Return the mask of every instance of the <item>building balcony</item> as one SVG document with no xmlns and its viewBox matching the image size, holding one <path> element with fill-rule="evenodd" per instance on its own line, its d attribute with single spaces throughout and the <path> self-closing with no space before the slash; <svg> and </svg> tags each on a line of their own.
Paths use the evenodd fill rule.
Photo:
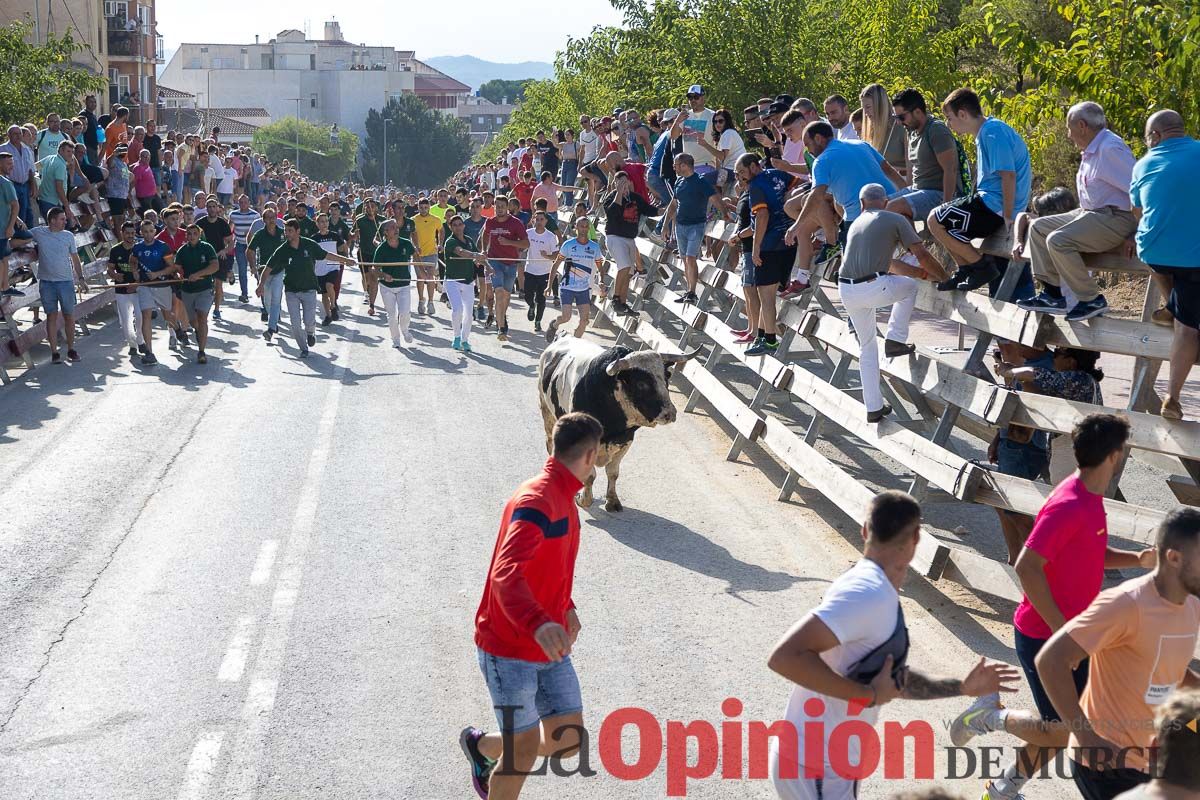
<svg viewBox="0 0 1200 800">
<path fill-rule="evenodd" d="M 124 58 L 131 58 L 156 63 L 163 63 L 163 44 L 162 37 L 158 36 L 151 37 L 138 31 L 131 32 L 111 29 L 108 33 L 108 53 L 111 57 Z"/>
</svg>

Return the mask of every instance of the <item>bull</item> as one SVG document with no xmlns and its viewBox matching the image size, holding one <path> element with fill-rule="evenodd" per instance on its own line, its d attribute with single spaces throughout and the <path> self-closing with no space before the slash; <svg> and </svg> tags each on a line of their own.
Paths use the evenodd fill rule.
<svg viewBox="0 0 1200 800">
<path fill-rule="evenodd" d="M 592 342 L 565 335 L 552 342 L 541 355 L 538 373 L 541 409 L 547 437 L 547 451 L 552 449 L 551 435 L 556 420 L 567 413 L 584 412 L 594 416 L 604 428 L 596 466 L 605 468 L 608 481 L 605 508 L 610 513 L 624 510 L 615 490 L 620 466 L 638 428 L 674 423 L 677 413 L 669 394 L 671 371 L 678 364 L 696 357 L 698 349 L 682 355 L 661 354 L 654 351 L 633 351 L 624 347 L 604 348 Z M 590 507 L 593 501 L 592 487 L 596 474 L 594 470 L 576 501 L 582 508 Z"/>
</svg>

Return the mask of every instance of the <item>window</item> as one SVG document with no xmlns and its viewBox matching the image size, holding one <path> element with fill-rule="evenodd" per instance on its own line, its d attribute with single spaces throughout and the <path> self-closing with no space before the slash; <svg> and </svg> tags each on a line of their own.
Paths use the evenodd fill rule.
<svg viewBox="0 0 1200 800">
<path fill-rule="evenodd" d="M 266 70 L 274 70 L 274 59 L 272 54 L 264 53 L 261 56 L 261 69 Z"/>
<path fill-rule="evenodd" d="M 202 67 L 201 59 L 198 57 L 193 57 L 188 60 L 187 65 L 187 69 L 201 69 Z"/>
<path fill-rule="evenodd" d="M 138 15 L 140 26 L 140 32 L 146 35 L 150 34 L 152 29 L 151 20 L 151 9 L 147 6 L 138 6 Z"/>
<path fill-rule="evenodd" d="M 496 124 L 504 124 L 504 117 L 502 116 L 497 116 L 496 119 Z"/>
<path fill-rule="evenodd" d="M 310 108 L 318 108 L 318 94 L 314 93 L 310 95 Z"/>
<path fill-rule="evenodd" d="M 309 67 L 310 71 L 317 71 L 317 63 L 315 54 L 310 54 L 309 59 Z M 314 106 L 315 108 L 315 101 Z"/>
<path fill-rule="evenodd" d="M 478 118 L 477 116 L 477 124 L 481 125 L 485 124 L 486 120 L 487 119 L 483 116 L 479 116 Z"/>
<path fill-rule="evenodd" d="M 107 0 L 104 3 L 104 13 L 106 17 L 125 17 L 128 13 L 128 4 L 127 0 Z"/>
</svg>

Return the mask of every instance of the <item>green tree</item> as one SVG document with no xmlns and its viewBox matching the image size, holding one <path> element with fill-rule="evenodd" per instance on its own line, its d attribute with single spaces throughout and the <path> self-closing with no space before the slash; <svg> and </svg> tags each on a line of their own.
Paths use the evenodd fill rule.
<svg viewBox="0 0 1200 800">
<path fill-rule="evenodd" d="M 526 85 L 533 79 L 510 80 L 494 79 L 482 84 L 479 88 L 479 94 L 494 103 L 500 103 L 506 99 L 510 103 L 517 103 L 523 99 Z"/>
<path fill-rule="evenodd" d="M 368 183 L 384 184 L 383 166 L 384 119 L 387 118 L 387 181 L 397 185 L 430 188 L 438 185 L 469 162 L 472 150 L 468 126 L 463 121 L 431 109 L 416 96 L 406 95 L 389 101 L 382 113 L 375 109 L 370 110 L 365 124 L 367 136 L 363 152 L 362 174 Z"/>
<path fill-rule="evenodd" d="M 359 141 L 356 135 L 347 131 L 339 131 L 336 146 L 331 139 L 331 129 L 293 116 L 280 119 L 258 129 L 253 136 L 253 145 L 256 151 L 265 152 L 270 160 L 277 162 L 286 159 L 299 162 L 299 167 L 303 173 L 319 181 L 339 181 L 347 179 L 355 169 Z"/>
<path fill-rule="evenodd" d="M 106 79 L 72 64 L 71 57 L 83 48 L 68 32 L 60 36 L 49 35 L 42 45 L 30 45 L 28 41 L 32 32 L 32 25 L 27 21 L 17 21 L 0 29 L 0 119 L 10 122 L 31 120 L 40 122 L 50 112 L 72 117 L 79 108 L 81 96 L 102 91 L 108 86 Z"/>
</svg>

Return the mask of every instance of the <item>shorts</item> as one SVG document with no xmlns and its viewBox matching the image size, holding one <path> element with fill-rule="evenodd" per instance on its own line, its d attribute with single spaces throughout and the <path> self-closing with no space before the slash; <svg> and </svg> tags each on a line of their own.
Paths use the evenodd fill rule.
<svg viewBox="0 0 1200 800">
<path fill-rule="evenodd" d="M 591 303 L 591 294 L 590 290 L 569 290 L 564 288 L 560 290 L 560 302 L 563 307 L 574 305 L 579 306 L 589 306 Z"/>
<path fill-rule="evenodd" d="M 1014 442 L 1005 437 L 998 441 L 998 471 L 1003 474 L 1036 481 L 1040 479 L 1043 473 L 1048 469 L 1050 456 L 1048 451 L 1031 443 Z"/>
<path fill-rule="evenodd" d="M 741 275 L 741 285 L 744 287 L 755 286 L 755 267 L 751 251 L 741 252 L 741 264 L 742 268 Z"/>
<path fill-rule="evenodd" d="M 506 291 L 512 293 L 515 288 L 517 272 L 517 265 L 513 262 L 508 262 L 489 259 L 489 264 L 493 270 L 490 283 L 494 289 Z"/>
<path fill-rule="evenodd" d="M 171 310 L 173 304 L 173 297 L 172 286 L 154 287 L 137 287 L 138 304 L 141 311 L 151 311 L 155 309 Z"/>
<path fill-rule="evenodd" d="M 582 702 L 579 681 L 569 656 L 558 662 L 533 662 L 495 656 L 477 648 L 478 663 L 486 681 L 501 732 L 507 734 L 516 734 L 535 728 L 541 720 L 582 712 Z"/>
<path fill-rule="evenodd" d="M 425 256 L 417 256 L 414 260 L 419 263 L 415 264 L 416 277 L 423 280 L 435 280 L 437 277 L 437 270 L 439 263 L 439 258 L 436 254 Z"/>
<path fill-rule="evenodd" d="M 925 221 L 932 210 L 944 202 L 944 194 L 941 190 L 908 188 L 904 188 L 888 195 L 888 200 L 903 199 L 910 208 L 913 220 Z"/>
<path fill-rule="evenodd" d="M 128 210 L 129 204 L 127 199 L 115 197 L 108 197 L 106 199 L 109 206 L 109 210 L 111 214 L 123 215 Z"/>
<path fill-rule="evenodd" d="M 339 271 L 335 269 L 331 272 L 317 276 L 320 292 L 324 293 L 330 286 L 336 290 L 340 285 L 340 279 L 341 275 Z"/>
<path fill-rule="evenodd" d="M 944 227 L 950 235 L 969 245 L 973 239 L 985 238 L 1003 228 L 1005 224 L 1004 219 L 987 207 L 980 195 L 972 194 L 937 206 L 933 212 L 937 221 Z"/>
<path fill-rule="evenodd" d="M 1200 268 L 1176 267 L 1169 267 L 1150 265 L 1153 272 L 1172 277 L 1173 287 L 1165 306 L 1180 324 L 1193 329 L 1200 329 Z"/>
<path fill-rule="evenodd" d="M 686 257 L 699 257 L 704 238 L 706 227 L 706 223 L 701 222 L 696 224 L 675 224 L 675 235 L 679 254 Z"/>
<path fill-rule="evenodd" d="M 618 270 L 628 269 L 634 266 L 636 262 L 637 249 L 635 239 L 613 235 L 609 235 L 606 240 L 609 255 L 615 263 Z"/>
<path fill-rule="evenodd" d="M 761 252 L 760 256 L 762 263 L 754 269 L 754 286 L 768 286 L 783 283 L 789 278 L 796 258 L 796 251 L 794 247 L 785 249 Z"/>
<path fill-rule="evenodd" d="M 218 270 L 215 275 L 218 280 L 222 282 L 227 280 L 232 267 L 232 259 L 222 254 L 218 258 Z"/>
<path fill-rule="evenodd" d="M 213 305 L 214 299 L 214 291 L 211 289 L 198 292 L 182 292 L 181 298 L 185 312 L 190 318 L 196 316 L 206 316 Z"/>
<path fill-rule="evenodd" d="M 1060 717 L 1045 691 L 1035 665 L 1036 656 L 1048 640 L 1033 638 L 1014 628 L 1014 643 L 1019 663 L 1028 681 L 1035 704 L 1044 721 L 1061 721 Z M 1077 694 L 1081 695 L 1088 679 L 1089 661 L 1085 659 L 1072 671 Z"/>
<path fill-rule="evenodd" d="M 75 285 L 72 280 L 58 281 L 42 279 L 38 281 L 39 293 L 43 309 L 47 314 L 58 313 L 69 315 L 73 314 L 76 303 Z"/>
</svg>

